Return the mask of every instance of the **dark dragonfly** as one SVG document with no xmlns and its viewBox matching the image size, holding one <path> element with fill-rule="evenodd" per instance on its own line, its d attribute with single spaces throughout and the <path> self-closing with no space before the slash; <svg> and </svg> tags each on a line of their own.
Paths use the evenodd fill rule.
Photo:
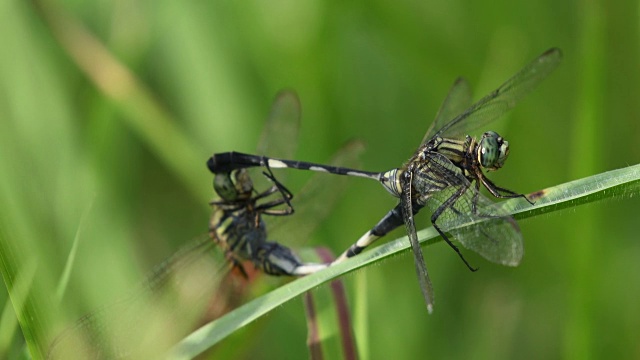
<svg viewBox="0 0 640 360">
<path fill-rule="evenodd" d="M 294 213 L 290 200 L 294 197 L 270 172 L 264 174 L 275 184 L 261 193 L 256 193 L 251 179 L 246 169 L 238 169 L 230 173 L 216 174 L 214 182 L 214 189 L 223 200 L 210 202 L 214 209 L 209 226 L 209 235 L 223 250 L 230 264 L 238 269 L 246 277 L 248 276 L 241 262 L 246 261 L 252 262 L 256 269 L 270 275 L 288 275 L 292 276 L 308 274 L 323 266 L 319 264 L 303 264 L 293 253 L 289 248 L 274 241 L 267 241 L 267 227 L 262 216 L 266 215 L 277 216 L 286 216 Z M 279 195 L 276 199 L 269 200 L 270 195 Z M 279 209 L 282 204 L 285 208 Z"/>
<path fill-rule="evenodd" d="M 255 190 L 252 178 L 246 168 L 232 170 L 228 172 L 221 172 L 214 175 L 213 187 L 220 200 L 212 201 L 213 212 L 209 226 L 209 235 L 223 250 L 231 265 L 237 268 L 246 276 L 242 261 L 249 261 L 259 270 L 270 275 L 302 275 L 318 270 L 321 264 L 303 264 L 289 248 L 275 241 L 268 241 L 267 228 L 263 216 L 287 216 L 295 213 L 291 203 L 293 195 L 282 183 L 278 181 L 268 167 L 263 174 L 273 184 L 260 194 Z M 296 132 L 285 134 L 296 138 L 300 119 L 299 102 L 297 96 L 291 92 L 281 92 L 276 98 L 258 149 L 266 149 L 264 141 L 284 131 Z M 285 142 L 278 148 L 273 151 L 289 154 L 295 153 L 295 141 L 269 141 L 274 144 Z"/>
<path fill-rule="evenodd" d="M 334 181 L 327 188 L 325 179 L 315 176 L 303 187 L 295 216 L 305 223 L 304 229 L 275 221 L 267 222 L 266 217 L 283 217 L 293 214 L 293 194 L 267 169 L 261 174 L 250 174 L 248 169 L 236 169 L 214 175 L 213 188 L 219 199 L 211 202 L 212 212 L 209 223 L 209 234 L 197 239 L 154 268 L 141 285 L 120 301 L 84 316 L 54 339 L 46 357 L 53 359 L 84 358 L 156 358 L 205 319 L 216 318 L 237 305 L 242 295 L 242 277 L 227 276 L 230 269 L 237 269 L 245 278 L 249 276 L 247 262 L 261 272 L 271 275 L 299 276 L 314 272 L 327 265 L 302 262 L 289 247 L 268 239 L 274 234 L 295 231 L 296 237 L 307 238 L 319 222 L 326 217 L 345 187 L 346 181 Z M 296 149 L 297 135 L 300 124 L 300 106 L 297 94 L 283 90 L 275 99 L 258 147 L 259 152 L 273 152 L 292 157 Z M 358 158 L 363 146 L 358 142 L 351 142 L 336 153 L 331 163 L 342 166 L 358 166 Z M 306 205 L 318 195 L 325 200 L 326 209 Z M 151 343 L 145 345 L 143 339 L 148 339 Z M 258 186 L 267 190 L 257 192 Z M 156 345 L 165 344 L 167 348 Z"/>
<path fill-rule="evenodd" d="M 528 201 L 525 196 L 496 185 L 486 177 L 483 170 L 492 171 L 501 169 L 509 153 L 509 143 L 494 131 L 485 132 L 478 141 L 466 134 L 470 131 L 485 125 L 501 116 L 532 90 L 559 65 L 562 56 L 560 49 L 552 48 L 543 53 L 498 88 L 471 106 L 469 84 L 462 78 L 455 82 L 432 124 L 415 153 L 402 167 L 378 173 L 311 163 L 271 158 L 234 152 L 215 154 L 208 160 L 208 167 L 213 173 L 226 172 L 234 169 L 261 166 L 269 168 L 293 168 L 376 179 L 393 195 L 400 199 L 399 204 L 385 215 L 380 222 L 365 234 L 336 260 L 337 262 L 356 255 L 376 240 L 404 223 L 413 249 L 417 274 L 429 313 L 433 307 L 433 291 L 416 233 L 414 215 L 425 206 L 432 211 L 431 221 L 434 227 L 450 247 L 454 249 L 468 267 L 474 270 L 445 233 L 449 232 L 465 246 L 493 262 L 510 266 L 518 265 L 524 253 L 522 236 L 517 223 L 510 215 L 496 206 L 479 191 L 482 184 L 496 198 L 512 198 L 521 197 Z M 463 227 L 466 223 L 475 225 Z"/>
<path fill-rule="evenodd" d="M 246 274 L 241 264 L 242 261 L 250 261 L 259 270 L 270 275 L 302 276 L 326 267 L 326 264 L 304 263 L 287 247 L 278 242 L 268 241 L 267 228 L 262 216 L 287 216 L 295 213 L 291 203 L 293 195 L 273 174 L 268 166 L 262 174 L 272 183 L 267 190 L 257 194 L 251 177 L 246 168 L 233 169 L 228 172 L 215 172 L 214 177 L 214 189 L 221 200 L 211 202 L 213 213 L 209 227 L 209 234 L 224 251 L 231 264 Z M 290 91 L 283 91 L 277 95 L 258 147 L 260 153 L 274 152 L 281 153 L 283 157 L 290 156 L 295 152 L 297 145 L 296 141 L 301 117 L 300 104 L 297 95 Z M 329 209 L 338 198 L 346 182 L 335 182 L 329 186 L 319 187 L 314 183 L 320 183 L 321 179 L 312 179 L 302 192 L 307 195 L 305 199 L 321 197 Z M 306 239 L 317 222 L 328 215 L 328 210 L 321 210 L 316 207 L 307 207 L 303 202 L 301 214 L 296 214 L 297 222 L 303 223 L 306 230 L 297 229 L 295 233 L 297 238 Z M 363 147 L 359 141 L 349 142 L 335 154 L 330 163 L 341 166 L 354 166 Z"/>
<path fill-rule="evenodd" d="M 209 226 L 209 235 L 224 251 L 227 258 L 233 266 L 246 274 L 241 263 L 248 260 L 259 270 L 270 275 L 302 276 L 326 267 L 326 264 L 304 263 L 287 247 L 278 242 L 268 241 L 267 228 L 263 216 L 287 216 L 295 213 L 292 204 L 293 195 L 273 174 L 268 165 L 262 175 L 272 183 L 265 191 L 258 193 L 255 189 L 253 180 L 246 168 L 232 169 L 227 172 L 216 172 L 214 176 L 213 187 L 220 200 L 211 202 L 213 213 Z M 296 152 L 298 134 L 301 118 L 300 102 L 296 94 L 290 91 L 282 91 L 277 95 L 257 148 L 260 154 L 277 153 L 284 157 L 292 156 Z M 306 199 L 319 197 L 325 200 L 328 208 L 337 200 L 346 182 L 336 182 L 319 190 L 320 179 L 313 179 L 302 192 L 307 194 Z M 305 207 L 303 201 L 301 214 L 297 214 L 297 222 L 303 222 L 306 232 L 298 228 L 295 233 L 298 238 L 306 239 L 317 222 L 328 215 L 328 210 L 320 210 L 316 207 L 311 212 L 311 207 Z M 334 156 L 330 163 L 341 166 L 354 166 L 363 147 L 359 141 L 352 141 L 339 150 Z"/>
</svg>

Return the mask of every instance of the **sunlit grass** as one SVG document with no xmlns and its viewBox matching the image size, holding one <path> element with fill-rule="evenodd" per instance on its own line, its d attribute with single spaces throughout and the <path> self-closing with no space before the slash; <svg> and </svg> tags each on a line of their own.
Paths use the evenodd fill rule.
<svg viewBox="0 0 640 360">
<path fill-rule="evenodd" d="M 424 2 L 354 3 L 286 2 L 268 3 L 201 2 L 159 3 L 100 1 L 7 1 L 0 5 L 0 254 L 6 291 L 1 297 L 4 311 L 0 323 L 0 358 L 18 358 L 28 346 L 34 359 L 42 357 L 50 340 L 78 317 L 120 298 L 154 266 L 190 239 L 206 231 L 211 180 L 204 164 L 213 151 L 253 151 L 270 103 L 279 88 L 293 88 L 300 94 L 303 110 L 299 160 L 324 161 L 346 140 L 358 136 L 368 144 L 363 169 L 376 171 L 399 166 L 416 148 L 453 80 L 459 76 L 467 77 L 476 96 L 486 93 L 544 49 L 557 45 L 566 56 L 560 68 L 501 122 L 512 149 L 508 165 L 490 177 L 499 184 L 519 192 L 529 192 L 638 163 L 640 56 L 637 51 L 637 3 L 629 1 L 602 3 L 543 2 L 449 3 Z M 436 314 L 427 317 L 416 286 L 411 255 L 402 255 L 360 270 L 365 276 L 344 276 L 356 320 L 356 339 L 364 358 L 413 358 L 426 355 L 443 358 L 569 357 L 583 353 L 595 357 L 636 357 L 640 325 L 637 235 L 635 216 L 639 203 L 635 191 L 616 193 L 614 200 L 579 206 L 580 199 L 553 205 L 566 211 L 519 219 L 527 252 L 520 268 L 496 267 L 468 254 L 482 269 L 471 275 L 442 244 L 424 248 L 437 296 Z M 234 334 L 218 344 L 217 357 L 307 358 L 302 303 L 293 300 L 253 324 L 225 330 Z M 308 246 L 323 245 L 339 253 L 378 221 L 395 203 L 378 185 L 356 180 L 316 237 L 298 240 Z M 292 191 L 297 192 L 306 175 L 291 174 Z M 255 289 L 250 299 L 261 295 L 268 286 Z M 402 239 L 375 250 L 406 244 Z M 426 227 L 428 215 L 415 217 Z M 543 212 L 555 207 L 536 203 Z M 60 283 L 65 294 L 57 301 Z M 76 253 L 65 272 L 68 257 Z"/>
<path fill-rule="evenodd" d="M 410 250 L 408 238 L 404 237 L 380 246 L 353 258 L 324 270 L 297 280 L 249 302 L 225 316 L 201 328 L 185 339 L 175 348 L 171 359 L 190 359 L 222 340 L 227 336 L 286 302 L 326 282 L 365 266 L 381 261 L 400 252 Z M 593 176 L 543 190 L 529 196 L 537 202 L 533 206 L 520 199 L 513 199 L 500 204 L 513 215 L 521 219 L 584 204 L 618 197 L 623 198 L 637 196 L 640 192 L 640 164 L 630 167 Z M 442 240 L 432 227 L 419 232 L 419 238 L 421 242 L 431 245 Z"/>
</svg>

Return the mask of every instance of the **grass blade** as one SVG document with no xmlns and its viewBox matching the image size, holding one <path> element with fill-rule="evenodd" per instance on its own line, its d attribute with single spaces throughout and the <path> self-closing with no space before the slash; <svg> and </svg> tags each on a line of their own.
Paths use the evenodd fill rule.
<svg viewBox="0 0 640 360">
<path fill-rule="evenodd" d="M 327 269 L 292 282 L 249 302 L 226 315 L 202 327 L 184 339 L 174 347 L 169 357 L 171 359 L 191 359 L 239 329 L 279 306 L 311 289 L 338 277 L 401 252 L 409 249 L 410 245 L 405 236 L 373 249 Z M 521 199 L 512 199 L 496 205 L 506 207 L 518 220 L 614 197 L 637 195 L 640 190 L 640 164 L 625 168 L 607 172 L 548 188 L 531 194 L 536 203 L 532 205 Z M 431 226 L 418 232 L 419 241 L 430 245 L 441 240 Z"/>
</svg>

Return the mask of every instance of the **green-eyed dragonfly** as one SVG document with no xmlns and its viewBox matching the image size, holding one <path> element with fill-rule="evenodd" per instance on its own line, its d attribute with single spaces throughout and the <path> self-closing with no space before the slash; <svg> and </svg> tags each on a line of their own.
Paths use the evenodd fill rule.
<svg viewBox="0 0 640 360">
<path fill-rule="evenodd" d="M 415 229 L 414 215 L 425 206 L 432 211 L 431 223 L 445 241 L 460 257 L 470 269 L 474 270 L 445 233 L 450 233 L 467 248 L 476 252 L 492 262 L 512 266 L 518 265 L 524 253 L 522 236 L 517 223 L 510 215 L 494 206 L 492 202 L 480 193 L 481 184 L 495 197 L 504 198 L 527 197 L 496 185 L 485 176 L 483 170 L 492 171 L 501 169 L 509 153 L 509 143 L 494 131 L 485 132 L 478 141 L 466 134 L 470 131 L 485 125 L 501 116 L 532 90 L 559 65 L 562 55 L 560 49 L 552 48 L 543 53 L 495 90 L 471 106 L 468 82 L 461 78 L 455 82 L 432 124 L 415 153 L 402 167 L 383 172 L 373 172 L 232 152 L 212 155 L 207 164 L 212 173 L 227 172 L 233 169 L 260 166 L 271 168 L 293 168 L 369 178 L 379 181 L 391 194 L 400 199 L 399 204 L 338 258 L 336 263 L 356 255 L 376 240 L 404 223 L 414 253 L 416 270 L 423 295 L 429 312 L 433 310 L 433 291 Z M 463 228 L 463 224 L 475 224 Z"/>
<path fill-rule="evenodd" d="M 54 339 L 46 358 L 53 359 L 84 358 L 155 358 L 168 349 L 154 344 L 163 344 L 169 346 L 187 334 L 205 317 L 216 318 L 239 302 L 238 279 L 226 275 L 229 269 L 236 269 L 246 277 L 245 264 L 250 262 L 258 271 L 271 275 L 299 276 L 310 273 L 326 265 L 302 262 L 287 246 L 269 239 L 278 233 L 291 232 L 288 224 L 266 222 L 264 218 L 271 216 L 281 217 L 293 214 L 292 193 L 267 170 L 262 174 L 269 184 L 265 191 L 257 192 L 254 178 L 257 184 L 263 176 L 249 173 L 247 169 L 238 169 L 214 175 L 213 188 L 219 199 L 211 202 L 212 210 L 208 234 L 189 244 L 154 269 L 135 291 L 121 301 L 84 316 Z M 259 152 L 276 152 L 286 157 L 295 154 L 300 118 L 300 105 L 296 93 L 284 91 L 277 95 L 266 123 L 258 147 Z M 295 226 L 297 238 L 306 238 L 327 215 L 345 188 L 346 181 L 339 180 L 326 187 L 326 179 L 315 176 L 301 189 L 301 201 L 297 202 L 295 217 L 304 222 L 304 230 Z M 339 150 L 330 162 L 340 166 L 357 166 L 359 156 L 363 148 L 360 142 L 352 141 Z M 324 208 L 306 205 L 319 195 L 324 201 Z M 145 346 L 145 340 L 151 341 L 151 346 Z M 272 232 L 271 225 L 277 228 Z"/>
</svg>

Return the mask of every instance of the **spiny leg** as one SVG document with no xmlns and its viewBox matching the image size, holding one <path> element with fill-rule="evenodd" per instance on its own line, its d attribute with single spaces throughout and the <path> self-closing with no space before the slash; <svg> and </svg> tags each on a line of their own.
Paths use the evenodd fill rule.
<svg viewBox="0 0 640 360">
<path fill-rule="evenodd" d="M 267 211 L 277 206 L 288 203 L 284 197 L 280 197 L 261 204 L 254 207 L 254 210 L 263 213 L 267 213 L 271 215 L 288 215 L 294 212 L 288 208 L 287 209 L 273 210 L 273 214 L 271 211 Z M 271 187 L 264 191 L 252 197 L 250 201 L 254 203 L 275 193 L 280 191 L 278 187 L 273 184 Z M 246 201 L 242 204 L 246 204 Z M 222 203 L 225 204 L 224 200 Z"/>
<path fill-rule="evenodd" d="M 518 198 L 520 197 L 525 199 L 529 204 L 534 205 L 535 203 L 528 199 L 525 194 L 520 194 L 505 188 L 500 187 L 496 185 L 490 180 L 483 175 L 482 174 L 479 178 L 490 193 L 494 196 L 501 199 L 510 198 Z M 507 195 L 499 193 L 501 192 L 507 193 Z"/>
<path fill-rule="evenodd" d="M 479 217 L 493 219 L 502 219 L 508 221 L 514 228 L 518 228 L 518 224 L 512 216 L 503 216 L 487 214 L 482 214 L 478 211 L 477 206 L 478 199 L 480 195 L 480 185 L 476 180 L 476 192 L 475 192 L 472 206 L 474 215 Z M 491 236 L 485 232 L 483 228 L 479 228 L 485 237 L 490 239 L 495 242 L 497 241 Z M 533 203 L 524 195 L 522 195 L 529 203 L 533 205 Z"/>
<path fill-rule="evenodd" d="M 480 194 L 480 184 L 477 180 L 475 183 L 475 191 L 472 200 L 472 214 L 477 217 L 481 218 L 492 219 L 504 219 L 505 216 L 494 215 L 488 214 L 484 214 L 480 213 L 477 204 L 479 200 Z M 515 220 L 508 216 L 511 222 L 515 223 Z M 519 194 L 515 194 L 519 196 L 513 196 L 513 198 L 520 197 Z"/>
<path fill-rule="evenodd" d="M 265 171 L 263 173 L 269 180 L 273 182 L 282 195 L 282 198 L 286 203 L 293 213 L 293 207 L 290 202 L 293 197 L 293 195 L 284 185 L 276 179 L 268 163 L 265 163 Z"/>
<path fill-rule="evenodd" d="M 281 197 L 255 206 L 254 211 L 263 215 L 281 216 L 285 216 L 290 215 L 294 213 L 294 209 L 286 198 Z M 275 185 L 268 189 L 264 192 L 252 198 L 252 200 L 254 203 L 258 200 L 265 197 L 273 194 L 279 191 L 279 190 Z M 283 209 L 272 209 L 276 207 L 284 204 L 288 205 Z"/>
<path fill-rule="evenodd" d="M 451 208 L 455 202 L 466 192 L 467 188 L 464 186 L 462 186 L 433 213 L 431 217 L 431 221 L 433 226 L 438 232 L 445 241 L 459 256 L 465 264 L 470 270 L 474 272 L 479 269 L 471 266 L 464 257 L 457 246 L 454 245 L 436 223 L 437 220 L 442 213 L 449 208 Z"/>
</svg>

